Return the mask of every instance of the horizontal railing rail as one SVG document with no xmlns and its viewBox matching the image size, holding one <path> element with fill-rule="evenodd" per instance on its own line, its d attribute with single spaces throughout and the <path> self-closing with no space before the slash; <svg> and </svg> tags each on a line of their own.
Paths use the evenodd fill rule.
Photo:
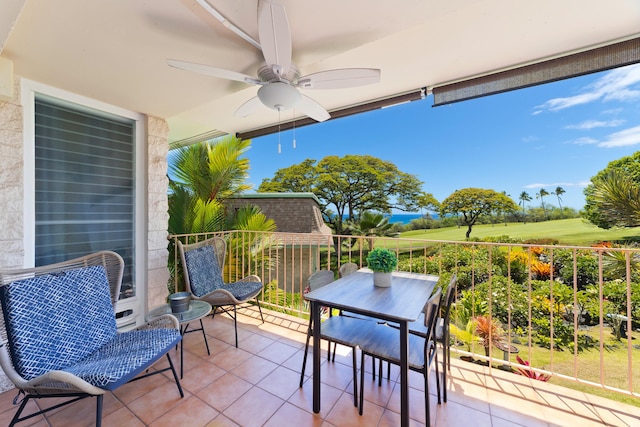
<svg viewBox="0 0 640 427">
<path fill-rule="evenodd" d="M 446 286 L 452 274 L 457 274 L 456 296 L 451 316 L 452 350 L 476 363 L 483 363 L 541 380 L 551 378 L 587 384 L 638 397 L 640 393 L 640 368 L 633 369 L 640 356 L 640 249 L 633 247 L 613 247 L 607 244 L 595 246 L 573 246 L 512 242 L 460 242 L 362 236 L 346 236 L 293 233 L 266 233 L 251 231 L 229 231 L 217 233 L 170 236 L 170 269 L 173 273 L 170 290 L 181 290 L 183 285 L 176 247 L 176 241 L 193 242 L 217 235 L 226 239 L 228 248 L 224 272 L 227 281 L 236 281 L 249 274 L 260 275 L 265 286 L 260 300 L 269 308 L 302 317 L 308 316 L 308 307 L 303 297 L 309 275 L 320 269 L 331 269 L 337 277 L 341 265 L 350 262 L 366 268 L 366 255 L 373 247 L 387 247 L 399 256 L 398 270 L 440 275 L 440 285 Z"/>
</svg>

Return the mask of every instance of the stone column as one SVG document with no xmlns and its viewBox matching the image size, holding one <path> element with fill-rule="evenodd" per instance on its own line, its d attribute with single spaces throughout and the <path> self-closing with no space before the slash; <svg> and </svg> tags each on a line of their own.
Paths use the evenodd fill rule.
<svg viewBox="0 0 640 427">
<path fill-rule="evenodd" d="M 167 158 L 169 145 L 168 140 L 169 127 L 165 120 L 153 117 L 147 117 L 147 207 L 148 231 L 147 244 L 148 257 L 147 290 L 147 309 L 165 303 L 168 295 L 167 283 L 169 279 L 169 273 L 167 268 L 168 250 L 168 197 Z"/>
</svg>

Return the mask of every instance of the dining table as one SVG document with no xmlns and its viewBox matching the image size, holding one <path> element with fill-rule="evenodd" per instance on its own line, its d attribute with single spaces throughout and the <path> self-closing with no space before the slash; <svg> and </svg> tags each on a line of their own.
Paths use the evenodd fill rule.
<svg viewBox="0 0 640 427">
<path fill-rule="evenodd" d="M 439 276 L 405 272 L 393 272 L 391 287 L 375 287 L 373 281 L 373 272 L 366 267 L 313 291 L 304 296 L 310 303 L 312 321 L 313 343 L 313 411 L 319 414 L 321 407 L 321 352 L 319 344 L 320 340 L 321 307 L 327 307 L 397 323 L 400 329 L 399 341 L 401 360 L 400 369 L 401 427 L 409 427 L 409 369 L 408 358 L 409 350 L 408 323 L 417 320 L 436 285 Z"/>
</svg>

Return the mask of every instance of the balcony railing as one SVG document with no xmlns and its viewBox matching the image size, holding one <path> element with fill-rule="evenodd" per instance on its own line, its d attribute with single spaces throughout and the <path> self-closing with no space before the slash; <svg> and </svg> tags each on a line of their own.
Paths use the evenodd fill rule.
<svg viewBox="0 0 640 427">
<path fill-rule="evenodd" d="M 440 285 L 446 286 L 452 274 L 457 274 L 456 297 L 451 316 L 452 350 L 476 362 L 488 364 L 489 368 L 517 371 L 537 379 L 547 379 L 566 385 L 581 383 L 633 396 L 640 397 L 640 368 L 633 369 L 640 355 L 640 248 L 612 248 L 608 245 L 587 247 L 516 243 L 435 241 L 414 239 L 281 233 L 264 233 L 249 231 L 231 231 L 217 234 L 229 242 L 224 272 L 226 281 L 235 281 L 249 274 L 259 275 L 265 285 L 260 301 L 269 308 L 302 317 L 308 316 L 308 307 L 302 296 L 309 276 L 318 269 L 329 269 L 337 273 L 342 264 L 352 262 L 366 268 L 366 254 L 374 247 L 386 247 L 396 252 L 399 258 L 398 270 L 440 275 Z M 176 247 L 176 240 L 193 242 L 208 238 L 215 234 L 170 236 L 170 267 L 178 266 L 169 286 L 171 290 L 183 288 Z"/>
</svg>

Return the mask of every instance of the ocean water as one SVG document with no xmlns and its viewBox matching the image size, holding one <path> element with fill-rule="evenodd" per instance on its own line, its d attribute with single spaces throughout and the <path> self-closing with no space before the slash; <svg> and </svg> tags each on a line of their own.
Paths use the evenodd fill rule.
<svg viewBox="0 0 640 427">
<path fill-rule="evenodd" d="M 418 212 L 418 214 L 392 214 L 390 217 L 389 223 L 398 223 L 407 224 L 411 221 L 422 217 L 421 216 Z"/>
</svg>

